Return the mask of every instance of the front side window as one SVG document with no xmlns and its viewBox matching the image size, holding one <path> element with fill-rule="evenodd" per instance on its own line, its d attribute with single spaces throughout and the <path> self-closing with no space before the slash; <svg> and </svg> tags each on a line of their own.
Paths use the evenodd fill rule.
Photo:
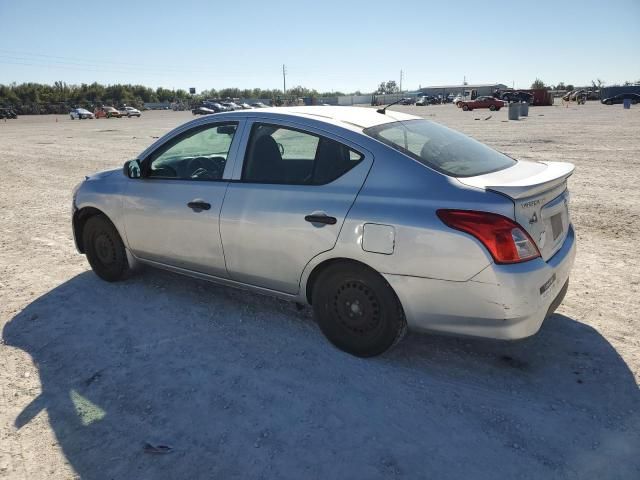
<svg viewBox="0 0 640 480">
<path fill-rule="evenodd" d="M 246 153 L 242 179 L 247 182 L 302 185 L 320 185 L 332 182 L 350 170 L 363 160 L 363 155 L 336 141 L 300 130 L 269 124 L 258 123 L 253 126 Z"/>
<path fill-rule="evenodd" d="M 153 178 L 192 180 L 218 180 L 222 179 L 229 152 L 237 127 L 237 123 L 198 127 L 181 135 L 152 155 L 146 177 Z"/>
<path fill-rule="evenodd" d="M 411 120 L 384 124 L 365 129 L 364 133 L 382 142 L 427 166 L 452 177 L 467 177 L 480 175 L 508 168 L 516 164 L 515 160 L 465 135 L 427 120 Z"/>
</svg>

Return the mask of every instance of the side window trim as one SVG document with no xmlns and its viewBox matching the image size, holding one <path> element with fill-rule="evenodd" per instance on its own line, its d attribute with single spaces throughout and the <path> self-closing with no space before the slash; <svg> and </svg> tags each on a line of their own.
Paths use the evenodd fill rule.
<svg viewBox="0 0 640 480">
<path fill-rule="evenodd" d="M 269 118 L 251 118 L 246 124 L 240 144 L 242 148 L 240 153 L 237 157 L 238 161 L 236 167 L 233 172 L 231 182 L 251 184 L 274 185 L 283 185 L 317 187 L 329 184 L 337 180 L 354 168 L 358 165 L 364 163 L 369 163 L 367 160 L 373 161 L 373 155 L 365 149 L 358 145 L 355 145 L 346 139 L 320 129 L 285 121 L 280 121 Z M 360 161 L 350 169 L 344 172 L 339 176 L 330 182 L 318 184 L 314 183 L 301 183 L 248 181 L 244 179 L 245 168 L 247 161 L 248 149 L 254 128 L 256 125 L 266 125 L 295 131 L 318 138 L 317 150 L 323 140 L 328 140 L 339 144 L 360 156 Z M 316 173 L 318 149 L 316 152 L 313 168 L 313 175 Z"/>
<path fill-rule="evenodd" d="M 244 133 L 244 128 L 247 122 L 243 119 L 225 120 L 204 123 L 180 130 L 147 153 L 142 160 L 143 180 L 156 181 L 164 180 L 167 181 L 196 181 L 219 182 L 228 182 L 234 169 L 238 155 L 240 140 Z M 178 143 L 192 132 L 196 130 L 204 131 L 210 128 L 214 128 L 225 125 L 236 125 L 236 132 L 230 145 L 224 171 L 222 177 L 218 179 L 197 178 L 189 179 L 153 177 L 147 176 L 152 162 L 170 148 Z"/>
<path fill-rule="evenodd" d="M 257 123 L 264 124 L 268 124 L 284 128 L 289 128 L 332 140 L 342 144 L 350 149 L 363 156 L 361 163 L 372 163 L 375 159 L 373 153 L 368 149 L 360 144 L 336 134 L 314 126 L 283 120 L 266 117 L 261 117 L 257 115 L 248 117 L 244 126 L 241 138 L 239 136 L 238 148 L 233 171 L 230 177 L 230 181 L 236 183 L 244 183 L 242 177 L 247 149 L 253 125 Z"/>
</svg>

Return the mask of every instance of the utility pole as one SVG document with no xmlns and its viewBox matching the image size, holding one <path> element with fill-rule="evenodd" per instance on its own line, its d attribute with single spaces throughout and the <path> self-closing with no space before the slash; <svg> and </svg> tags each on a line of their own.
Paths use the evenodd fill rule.
<svg viewBox="0 0 640 480">
<path fill-rule="evenodd" d="M 283 81 L 283 96 L 287 95 L 286 94 L 286 69 L 285 64 L 282 65 Z"/>
<path fill-rule="evenodd" d="M 403 78 L 404 74 L 402 68 L 400 71 L 400 77 L 399 88 L 401 95 L 402 93 L 402 86 Z"/>
</svg>

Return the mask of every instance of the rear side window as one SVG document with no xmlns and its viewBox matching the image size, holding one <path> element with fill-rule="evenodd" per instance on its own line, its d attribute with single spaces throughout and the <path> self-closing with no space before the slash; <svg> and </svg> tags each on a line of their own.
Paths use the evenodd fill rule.
<svg viewBox="0 0 640 480">
<path fill-rule="evenodd" d="M 409 121 L 388 123 L 365 129 L 364 133 L 407 155 L 423 164 L 447 175 L 455 177 L 467 177 L 480 175 L 505 169 L 514 165 L 517 161 L 467 136 L 443 126 L 424 120 L 411 120 Z"/>
<path fill-rule="evenodd" d="M 245 157 L 242 179 L 247 182 L 260 183 L 303 185 L 322 185 L 332 182 L 361 162 L 363 158 L 361 154 L 336 141 L 304 131 L 272 124 L 256 123 L 252 129 Z"/>
</svg>

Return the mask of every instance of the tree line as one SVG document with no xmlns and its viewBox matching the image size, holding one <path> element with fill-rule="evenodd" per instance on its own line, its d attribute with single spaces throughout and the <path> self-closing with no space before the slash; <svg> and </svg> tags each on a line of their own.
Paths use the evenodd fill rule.
<svg viewBox="0 0 640 480">
<path fill-rule="evenodd" d="M 92 110 L 95 106 L 104 105 L 122 106 L 127 105 L 139 108 L 145 103 L 156 103 L 173 102 L 191 104 L 207 99 L 220 99 L 235 98 L 246 99 L 253 98 L 279 100 L 308 97 L 328 97 L 345 95 L 341 92 L 320 92 L 300 86 L 287 89 L 286 95 L 279 89 L 263 89 L 257 88 L 249 89 L 229 88 L 204 90 L 193 96 L 183 89 L 168 89 L 160 87 L 155 89 L 141 85 L 123 84 L 103 85 L 96 82 L 89 84 L 71 85 L 57 80 L 54 84 L 27 83 L 4 85 L 0 84 L 0 106 L 11 107 L 21 114 L 56 113 L 67 113 L 70 108 L 82 107 Z"/>
</svg>

